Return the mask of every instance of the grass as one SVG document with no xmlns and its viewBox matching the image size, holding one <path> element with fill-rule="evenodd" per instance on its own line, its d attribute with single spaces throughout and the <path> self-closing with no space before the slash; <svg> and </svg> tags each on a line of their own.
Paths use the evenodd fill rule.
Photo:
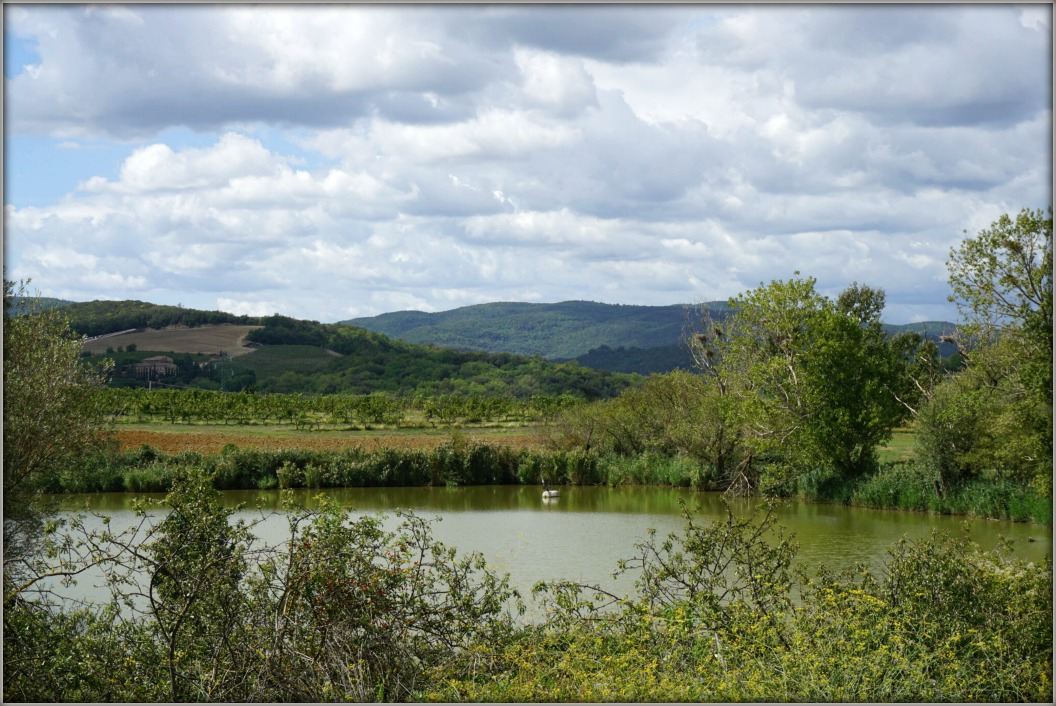
<svg viewBox="0 0 1056 706">
<path fill-rule="evenodd" d="M 335 355 L 318 346 L 302 345 L 282 345 L 280 346 L 265 346 L 235 360 L 231 364 L 232 368 L 253 370 L 259 380 L 275 377 L 287 372 L 309 372 L 323 367 L 334 360 Z"/>
<path fill-rule="evenodd" d="M 916 446 L 916 432 L 910 428 L 903 427 L 895 429 L 888 443 L 877 450 L 877 460 L 882 463 L 887 463 L 901 461 L 911 461 L 914 457 Z"/>
</svg>

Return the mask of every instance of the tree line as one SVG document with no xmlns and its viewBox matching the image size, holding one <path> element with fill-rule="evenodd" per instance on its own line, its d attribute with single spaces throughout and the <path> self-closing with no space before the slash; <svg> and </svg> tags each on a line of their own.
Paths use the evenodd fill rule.
<svg viewBox="0 0 1056 706">
<path fill-rule="evenodd" d="M 815 278 L 798 276 L 765 284 L 730 299 L 730 311 L 720 323 L 702 307 L 692 319 L 688 343 L 698 371 L 655 375 L 614 399 L 566 411 L 549 429 L 556 446 L 608 449 L 629 456 L 647 451 L 688 455 L 709 467 L 734 491 L 832 498 L 884 473 L 875 454 L 901 424 L 914 428 L 919 449 L 913 471 L 941 496 L 970 481 L 1011 482 L 1051 498 L 1052 440 L 1052 215 L 1026 209 L 1015 217 L 1006 216 L 951 251 L 948 265 L 952 295 L 965 322 L 944 340 L 957 344 L 962 366 L 951 372 L 939 361 L 937 345 L 914 331 L 886 336 L 879 318 L 886 302 L 883 290 L 854 283 L 833 300 L 817 292 Z"/>
<path fill-rule="evenodd" d="M 159 305 L 133 300 L 119 301 L 100 301 L 72 303 L 63 307 L 63 314 L 69 322 L 71 330 L 78 334 L 91 337 L 131 329 L 160 329 L 170 326 L 183 326 L 190 327 L 225 324 L 259 325 L 261 318 L 215 311 L 207 311 L 177 306 Z"/>
<path fill-rule="evenodd" d="M 571 394 L 557 395 L 536 395 L 526 398 L 448 394 L 407 397 L 398 397 L 384 393 L 360 395 L 306 395 L 298 393 L 257 394 L 246 392 L 235 394 L 196 389 L 105 388 L 95 391 L 102 405 L 118 421 L 183 423 L 264 424 L 285 424 L 305 428 L 324 426 L 433 424 L 519 422 L 537 421 L 551 415 L 558 409 L 578 404 L 582 399 Z"/>
</svg>

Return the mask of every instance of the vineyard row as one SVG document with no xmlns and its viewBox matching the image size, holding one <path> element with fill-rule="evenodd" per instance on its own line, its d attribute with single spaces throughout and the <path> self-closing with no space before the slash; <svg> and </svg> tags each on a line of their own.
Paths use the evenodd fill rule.
<svg viewBox="0 0 1056 706">
<path fill-rule="evenodd" d="M 397 426 L 407 423 L 412 415 L 431 423 L 449 424 L 458 423 L 533 422 L 545 418 L 558 410 L 577 403 L 578 398 L 571 395 L 552 396 L 539 395 L 529 398 L 469 396 L 455 394 L 424 397 L 403 398 L 382 394 L 356 395 L 323 395 L 230 393 L 202 390 L 122 388 L 103 388 L 98 391 L 103 405 L 119 421 L 142 422 L 251 424 L 281 424 L 307 430 L 322 425 L 376 425 Z"/>
</svg>

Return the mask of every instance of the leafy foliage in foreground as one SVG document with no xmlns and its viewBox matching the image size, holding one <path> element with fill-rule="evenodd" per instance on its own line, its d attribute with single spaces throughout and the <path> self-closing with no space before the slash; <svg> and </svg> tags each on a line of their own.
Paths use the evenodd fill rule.
<svg viewBox="0 0 1056 706">
<path fill-rule="evenodd" d="M 78 363 L 81 341 L 71 333 L 63 308 L 38 308 L 26 292 L 24 283 L 4 281 L 3 371 L 3 550 L 5 575 L 11 561 L 20 554 L 31 551 L 45 514 L 39 493 L 57 474 L 76 465 L 86 453 L 101 447 L 103 442 L 96 432 L 107 422 L 107 410 L 94 392 L 102 383 L 102 378 Z M 23 312 L 15 317 L 9 314 L 15 310 Z"/>
<path fill-rule="evenodd" d="M 863 569 L 792 580 L 794 547 L 787 539 L 769 544 L 770 518 L 734 519 L 700 527 L 690 520 L 684 535 L 643 542 L 633 565 L 642 572 L 636 599 L 621 599 L 596 586 L 542 584 L 536 591 L 551 597 L 552 611 L 546 623 L 528 628 L 498 651 L 479 649 L 472 657 L 488 665 L 461 678 L 443 678 L 425 698 L 440 701 L 657 701 L 712 702 L 770 701 L 805 702 L 1050 701 L 1052 697 L 1051 561 L 1039 566 L 1007 560 L 1000 550 L 981 554 L 963 537 L 940 535 L 891 548 L 885 573 L 877 575 Z"/>
<path fill-rule="evenodd" d="M 115 602 L 104 610 L 49 608 L 43 586 L 4 586 L 4 697 L 6 701 L 735 701 L 1052 701 L 1051 559 L 1039 565 L 1009 560 L 1003 548 L 982 554 L 963 536 L 942 535 L 894 546 L 881 573 L 859 569 L 807 579 L 793 567 L 796 545 L 777 528 L 769 512 L 701 524 L 686 510 L 686 529 L 662 539 L 650 534 L 618 569 L 636 573 L 637 594 L 630 597 L 568 582 L 541 583 L 533 592 L 549 609 L 542 623 L 517 624 L 522 599 L 476 555 L 464 557 L 432 539 L 428 523 L 412 515 L 399 516 L 394 530 L 379 515 L 355 519 L 324 499 L 316 511 L 289 508 L 289 541 L 277 547 L 257 547 L 247 524 L 232 521 L 201 473 L 182 474 L 165 502 L 171 511 L 158 523 L 144 521 L 129 534 L 88 533 L 78 524 L 67 535 L 53 534 L 37 575 L 57 570 L 71 576 L 86 562 L 98 564 L 108 576 Z"/>
<path fill-rule="evenodd" d="M 385 530 L 381 516 L 349 520 L 347 511 L 324 501 L 316 511 L 289 509 L 289 542 L 279 547 L 255 548 L 249 525 L 233 521 L 202 473 L 181 473 L 166 500 L 169 512 L 155 525 L 144 520 L 131 534 L 87 534 L 80 525 L 64 540 L 49 544 L 53 559 L 79 553 L 87 563 L 102 562 L 114 602 L 102 612 L 49 610 L 44 599 L 31 600 L 32 589 L 5 584 L 4 701 L 131 701 L 294 702 L 407 700 L 422 686 L 429 670 L 441 669 L 472 644 L 500 644 L 508 640 L 518 599 L 505 580 L 487 571 L 479 554 L 466 557 L 432 539 L 428 523 L 412 514 L 400 516 L 397 529 Z"/>
</svg>

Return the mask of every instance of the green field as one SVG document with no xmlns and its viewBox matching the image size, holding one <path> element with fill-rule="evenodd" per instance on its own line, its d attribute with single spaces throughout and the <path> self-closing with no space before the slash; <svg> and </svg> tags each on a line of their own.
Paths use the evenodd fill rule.
<svg viewBox="0 0 1056 706">
<path fill-rule="evenodd" d="M 232 360 L 229 365 L 234 369 L 246 369 L 254 371 L 259 380 L 278 376 L 286 372 L 302 373 L 320 369 L 339 356 L 318 346 L 304 345 L 282 345 L 280 346 L 266 346 L 258 349 L 249 354 Z"/>
<path fill-rule="evenodd" d="M 877 450 L 878 460 L 883 463 L 912 460 L 916 447 L 916 432 L 908 428 L 899 428 L 894 430 L 892 437 L 888 443 Z"/>
</svg>

